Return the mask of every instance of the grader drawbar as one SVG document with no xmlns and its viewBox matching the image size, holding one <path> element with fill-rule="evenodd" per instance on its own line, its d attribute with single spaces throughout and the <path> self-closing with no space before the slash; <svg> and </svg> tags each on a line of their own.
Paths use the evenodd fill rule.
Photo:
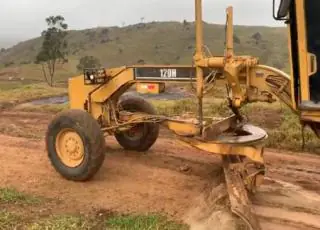
<svg viewBox="0 0 320 230">
<path fill-rule="evenodd" d="M 221 156 L 231 207 L 231 211 L 243 219 L 251 229 L 258 230 L 260 226 L 250 203 L 249 194 L 255 191 L 257 186 L 262 183 L 265 172 L 263 153 L 263 145 L 268 133 L 258 127 L 248 124 L 239 112 L 239 108 L 247 103 L 257 101 L 274 102 L 274 94 L 286 102 L 290 101 L 289 77 L 284 73 L 271 67 L 259 65 L 257 58 L 248 56 L 235 56 L 233 50 L 233 16 L 232 7 L 227 7 L 226 40 L 225 55 L 220 57 L 205 55 L 203 41 L 202 6 L 201 0 L 195 0 L 196 30 L 196 51 L 193 57 L 193 65 L 137 65 L 106 69 L 86 69 L 83 75 L 69 79 L 69 89 L 70 109 L 60 113 L 50 122 L 46 135 L 46 145 L 49 158 L 54 168 L 65 178 L 74 181 L 85 181 L 91 179 L 100 168 L 105 158 L 106 146 L 105 135 L 113 135 L 124 149 L 136 151 L 147 151 L 157 140 L 159 133 L 160 125 L 165 126 L 175 134 L 178 140 L 196 148 Z M 196 88 L 198 104 L 197 116 L 192 119 L 184 119 L 177 117 L 170 117 L 159 115 L 148 101 L 140 97 L 124 94 L 133 84 L 141 82 L 196 82 Z M 227 98 L 234 115 L 224 118 L 208 118 L 203 115 L 203 94 L 212 88 L 217 79 L 225 79 L 229 91 Z M 246 87 L 240 88 L 241 82 Z"/>
</svg>

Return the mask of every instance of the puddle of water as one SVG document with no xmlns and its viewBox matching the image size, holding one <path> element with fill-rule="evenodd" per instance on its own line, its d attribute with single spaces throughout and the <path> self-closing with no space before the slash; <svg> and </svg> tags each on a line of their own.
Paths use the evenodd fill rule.
<svg viewBox="0 0 320 230">
<path fill-rule="evenodd" d="M 129 93 L 136 95 L 142 96 L 142 97 L 147 99 L 164 100 L 177 100 L 189 97 L 191 96 L 187 94 L 180 92 L 166 92 L 159 94 L 140 94 L 134 91 Z M 28 103 L 28 104 L 37 105 L 63 104 L 68 103 L 69 99 L 67 95 L 63 95 L 65 96 L 56 96 L 48 98 L 34 100 Z"/>
<path fill-rule="evenodd" d="M 56 97 L 52 97 L 43 99 L 38 99 L 31 102 L 30 103 L 30 104 L 35 105 L 40 105 L 57 104 L 64 104 L 68 102 L 69 101 L 68 96 L 54 96 Z"/>
<path fill-rule="evenodd" d="M 184 93 L 178 92 L 166 92 L 159 94 L 140 94 L 136 92 L 135 92 L 132 94 L 141 96 L 147 99 L 164 100 L 178 100 L 186 98 L 189 98 L 190 96 Z"/>
</svg>

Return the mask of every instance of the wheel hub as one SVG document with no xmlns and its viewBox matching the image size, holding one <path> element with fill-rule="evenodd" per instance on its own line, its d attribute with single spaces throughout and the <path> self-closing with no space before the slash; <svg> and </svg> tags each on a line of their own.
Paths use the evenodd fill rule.
<svg viewBox="0 0 320 230">
<path fill-rule="evenodd" d="M 139 139 L 143 136 L 144 130 L 144 124 L 140 124 L 138 125 L 137 125 L 126 131 L 125 134 L 127 137 L 128 138 L 132 140 Z"/>
<path fill-rule="evenodd" d="M 64 129 L 58 134 L 56 142 L 56 150 L 62 162 L 69 167 L 76 167 L 81 164 L 84 158 L 84 145 L 82 140 L 80 136 L 74 131 L 70 129 Z"/>
</svg>

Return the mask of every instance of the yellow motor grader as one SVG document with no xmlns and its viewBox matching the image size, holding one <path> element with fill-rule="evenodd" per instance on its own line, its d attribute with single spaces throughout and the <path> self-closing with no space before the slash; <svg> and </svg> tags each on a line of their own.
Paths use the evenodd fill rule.
<svg viewBox="0 0 320 230">
<path fill-rule="evenodd" d="M 320 1 L 308 0 L 281 0 L 276 14 L 275 12 L 276 2 L 273 2 L 275 20 L 284 20 L 288 26 L 291 76 L 275 68 L 259 64 L 258 58 L 250 56 L 235 56 L 233 49 L 233 14 L 232 7 L 227 7 L 226 38 L 225 52 L 223 56 L 207 56 L 203 48 L 202 0 L 195 0 L 196 48 L 192 65 L 136 65 L 105 69 L 85 69 L 83 75 L 74 77 L 69 80 L 69 89 L 70 109 L 60 113 L 50 122 L 46 135 L 46 145 L 49 158 L 54 168 L 66 179 L 76 181 L 85 181 L 92 178 L 104 162 L 106 149 L 105 135 L 113 135 L 123 148 L 134 151 L 146 151 L 156 142 L 161 124 L 174 133 L 178 140 L 196 148 L 221 156 L 231 205 L 231 210 L 245 221 L 251 229 L 261 229 L 248 197 L 248 192 L 252 192 L 262 183 L 265 172 L 263 153 L 267 133 L 262 129 L 247 123 L 239 111 L 242 106 L 256 101 L 272 103 L 278 98 L 284 102 L 298 114 L 303 125 L 309 125 L 318 136 L 320 132 L 320 105 L 317 103 L 320 97 L 320 77 L 317 68 L 318 62 L 317 55 L 320 50 L 320 30 L 317 25 L 320 8 Z M 184 119 L 159 115 L 149 102 L 141 97 L 124 94 L 133 84 L 148 82 L 191 82 L 196 82 L 196 89 L 198 105 L 197 114 L 193 119 Z M 217 79 L 225 80 L 228 87 L 228 99 L 230 108 L 233 112 L 232 116 L 224 118 L 204 117 L 203 112 L 203 93 L 213 86 Z"/>
</svg>

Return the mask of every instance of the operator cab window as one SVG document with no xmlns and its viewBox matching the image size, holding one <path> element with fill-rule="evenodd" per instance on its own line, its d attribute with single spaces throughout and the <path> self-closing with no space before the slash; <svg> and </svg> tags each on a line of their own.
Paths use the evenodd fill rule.
<svg viewBox="0 0 320 230">
<path fill-rule="evenodd" d="M 320 25 L 319 27 L 320 19 L 320 1 L 310 0 L 305 0 L 306 27 L 307 32 L 306 37 L 307 35 L 307 44 L 308 52 L 312 53 L 312 54 L 316 55 L 317 59 L 317 63 L 318 69 L 320 66 Z M 310 83 L 310 97 L 311 101 L 315 103 L 319 103 L 320 101 L 320 74 L 319 69 L 314 75 L 310 76 L 309 85 Z"/>
</svg>

